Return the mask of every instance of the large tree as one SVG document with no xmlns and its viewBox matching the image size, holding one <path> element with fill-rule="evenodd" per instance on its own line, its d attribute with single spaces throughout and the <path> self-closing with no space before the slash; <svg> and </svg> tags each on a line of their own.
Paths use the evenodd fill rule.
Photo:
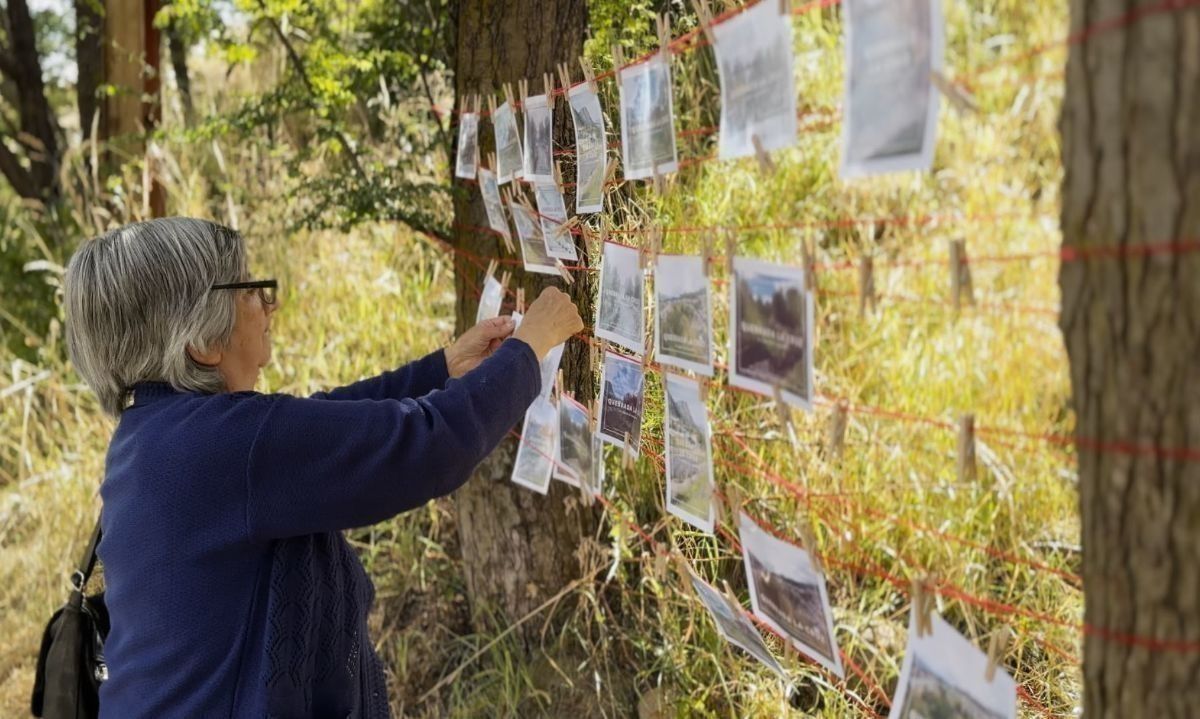
<svg viewBox="0 0 1200 719">
<path fill-rule="evenodd" d="M 596 527 L 596 510 L 573 506 L 564 484 L 555 482 L 546 497 L 515 487 L 509 480 L 517 443 L 510 438 L 482 464 L 473 480 L 455 494 L 468 595 L 477 618 L 495 610 L 509 623 L 527 615 L 580 572 L 576 551 L 581 539 Z M 530 94 L 541 94 L 543 72 L 555 73 L 556 63 L 565 62 L 578 71 L 588 16 L 584 0 L 463 0 L 458 5 L 454 79 L 459 106 L 467 95 L 495 93 L 506 82 L 515 88 L 522 77 L 530 80 Z M 456 246 L 482 257 L 504 253 L 502 244 L 493 236 L 468 229 L 488 224 L 479 191 L 471 187 L 457 196 L 454 205 Z M 459 332 L 473 325 L 483 271 L 472 263 L 457 263 L 457 321 Z M 591 397 L 594 389 L 585 346 L 571 340 L 564 355 L 565 383 L 584 397 Z M 556 146 L 573 146 L 569 110 L 561 103 L 556 107 L 554 137 Z M 523 286 L 530 301 L 545 284 L 563 282 L 517 271 L 514 286 Z M 585 318 L 591 315 L 590 289 L 582 272 L 579 281 L 568 288 Z M 484 122 L 481 148 L 491 148 L 490 123 Z M 524 635 L 530 641 L 542 622 L 530 622 Z"/>
<path fill-rule="evenodd" d="M 1147 644 L 1140 639 L 1200 642 L 1200 462 L 1195 461 L 1200 436 L 1200 255 L 1176 243 L 1200 236 L 1200 7 L 1185 9 L 1137 18 L 1128 26 L 1093 36 L 1070 49 L 1062 117 L 1064 183 L 1061 217 L 1065 249 L 1081 259 L 1063 262 L 1060 278 L 1063 302 L 1061 324 L 1070 361 L 1073 403 L 1077 421 L 1086 621 L 1090 628 L 1084 647 L 1085 715 L 1095 717 L 1193 717 L 1200 702 L 1200 653 Z M 1072 31 L 1158 3 L 1149 0 L 1071 0 Z"/>
</svg>

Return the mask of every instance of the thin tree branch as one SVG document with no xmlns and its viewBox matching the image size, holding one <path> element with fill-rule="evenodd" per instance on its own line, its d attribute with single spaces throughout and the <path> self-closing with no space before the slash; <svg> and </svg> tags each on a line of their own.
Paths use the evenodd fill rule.
<svg viewBox="0 0 1200 719">
<path fill-rule="evenodd" d="M 0 136 L 0 172 L 20 197 L 27 199 L 40 199 L 31 175 L 21 164 L 17 156 L 10 151 L 3 141 L 4 137 Z"/>
</svg>

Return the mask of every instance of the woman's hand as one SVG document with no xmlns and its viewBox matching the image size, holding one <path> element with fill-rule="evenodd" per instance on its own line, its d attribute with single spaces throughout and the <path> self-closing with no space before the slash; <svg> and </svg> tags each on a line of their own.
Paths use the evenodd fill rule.
<svg viewBox="0 0 1200 719">
<path fill-rule="evenodd" d="M 584 325 L 577 309 L 568 295 L 553 287 L 547 287 L 529 307 L 519 327 L 512 336 L 529 344 L 540 362 L 551 349 L 583 329 Z"/>
<path fill-rule="evenodd" d="M 444 351 L 448 373 L 451 378 L 459 378 L 476 367 L 496 350 L 502 341 L 513 333 L 514 323 L 510 316 L 503 316 L 481 321 L 462 335 Z"/>
</svg>

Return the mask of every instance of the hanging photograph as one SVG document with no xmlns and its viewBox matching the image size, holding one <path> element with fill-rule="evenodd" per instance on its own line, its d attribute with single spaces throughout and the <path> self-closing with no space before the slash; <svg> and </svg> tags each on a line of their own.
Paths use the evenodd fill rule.
<svg viewBox="0 0 1200 719">
<path fill-rule="evenodd" d="M 850 178 L 907 170 L 927 170 L 931 167 L 936 137 L 939 95 L 931 80 L 932 71 L 941 71 L 943 63 L 943 20 L 939 0 L 846 0 L 844 7 L 846 61 L 841 177 Z"/>
<path fill-rule="evenodd" d="M 561 362 L 561 358 L 565 347 L 565 342 L 550 349 L 540 363 L 541 387 L 539 397 L 544 400 L 548 400 L 554 387 L 555 379 Z M 512 314 L 514 326 L 514 331 L 519 327 L 523 319 L 523 315 L 515 310 Z"/>
<path fill-rule="evenodd" d="M 756 155 L 752 137 L 756 136 L 765 152 L 794 146 L 797 135 L 797 104 L 794 74 L 793 38 L 790 16 L 780 14 L 778 2 L 761 2 L 714 26 L 715 48 L 721 92 L 721 113 L 718 156 L 723 160 Z"/>
<path fill-rule="evenodd" d="M 736 606 L 719 591 L 689 571 L 693 589 L 712 617 L 720 635 L 727 641 L 742 649 L 781 677 L 785 682 L 788 678 L 785 671 L 766 646 L 757 630 L 747 617 L 740 606 Z"/>
<path fill-rule="evenodd" d="M 603 247 L 597 317 L 594 334 L 598 337 L 615 343 L 641 356 L 645 351 L 644 304 L 644 278 L 638 249 L 606 241 Z"/>
<path fill-rule="evenodd" d="M 784 402 L 811 411 L 813 394 L 813 303 L 811 295 L 805 291 L 804 270 L 742 258 L 735 258 L 730 300 L 730 354 L 729 385 L 773 397 L 775 387 L 779 385 Z"/>
<path fill-rule="evenodd" d="M 607 162 L 607 144 L 605 134 L 604 118 L 598 96 L 592 89 L 590 84 L 585 82 L 570 89 L 568 95 L 573 118 L 576 143 L 576 170 L 577 174 L 576 197 L 576 214 L 603 212 L 604 181 Z"/>
<path fill-rule="evenodd" d="M 495 174 L 489 170 L 481 167 L 478 171 L 478 178 L 489 224 L 492 229 L 507 239 L 512 239 L 509 227 Z"/>
<path fill-rule="evenodd" d="M 544 95 L 526 97 L 523 107 L 524 127 L 524 139 L 523 172 L 524 179 L 531 182 L 554 182 L 553 149 L 553 132 L 552 109 Z"/>
<path fill-rule="evenodd" d="M 558 427 L 558 413 L 554 405 L 547 400 L 539 399 L 527 410 L 512 475 L 512 481 L 519 485 L 543 494 L 547 493 L 553 467 Z"/>
<path fill-rule="evenodd" d="M 523 159 L 519 133 L 513 109 L 506 101 L 497 107 L 492 117 L 496 144 L 497 179 L 500 185 L 504 185 L 515 179 L 521 179 Z"/>
<path fill-rule="evenodd" d="M 458 148 L 455 173 L 456 177 L 466 179 L 474 179 L 477 171 L 479 154 L 478 141 L 478 122 L 479 116 L 475 113 L 462 113 L 459 120 Z"/>
<path fill-rule="evenodd" d="M 601 383 L 602 388 L 599 427 L 599 433 L 605 442 L 623 447 L 627 432 L 630 438 L 630 449 L 635 456 L 639 451 L 643 408 L 644 372 L 640 363 L 612 352 L 605 352 Z"/>
<path fill-rule="evenodd" d="M 660 363 L 675 366 L 709 377 L 713 376 L 712 343 L 712 319 L 708 277 L 704 273 L 704 259 L 698 256 L 658 255 L 654 280 L 655 304 L 655 338 L 656 358 Z"/>
<path fill-rule="evenodd" d="M 844 679 L 844 669 L 834 636 L 832 614 L 824 575 L 817 570 L 806 550 L 777 538 L 764 530 L 745 513 L 739 513 L 739 534 L 754 614 L 774 630 L 789 638 L 796 649 Z"/>
<path fill-rule="evenodd" d="M 658 174 L 663 175 L 675 172 L 678 168 L 673 120 L 672 92 L 669 60 L 661 53 L 657 53 L 649 59 L 620 71 L 620 99 L 624 178 L 628 180 L 644 179 Z"/>
<path fill-rule="evenodd" d="M 579 488 L 581 477 L 589 480 L 594 476 L 593 462 L 595 461 L 593 435 L 591 431 L 591 418 L 588 408 L 569 397 L 561 396 L 559 403 L 559 440 L 556 466 L 553 477 Z"/>
<path fill-rule="evenodd" d="M 485 281 L 476 315 L 476 323 L 499 316 L 502 304 L 504 289 L 500 282 L 493 276 L 489 275 Z"/>
<path fill-rule="evenodd" d="M 514 201 L 508 204 L 516 228 L 525 270 L 531 272 L 561 276 L 552 257 L 548 254 L 539 222 L 538 223 L 535 213 L 520 202 Z"/>
<path fill-rule="evenodd" d="M 563 197 L 555 182 L 535 182 L 536 200 L 540 223 L 547 251 L 551 257 L 573 261 L 578 260 L 574 238 L 567 224 L 567 215 Z"/>
<path fill-rule="evenodd" d="M 997 667 L 992 681 L 986 680 L 987 656 L 935 613 L 931 618 L 933 632 L 919 638 L 914 617 L 910 617 L 908 646 L 903 662 L 896 692 L 888 719 L 922 719 L 930 717 L 967 717 L 971 719 L 1015 719 L 1017 715 L 1017 690 L 1015 682 L 1003 668 Z"/>
<path fill-rule="evenodd" d="M 664 373 L 665 389 L 664 433 L 666 448 L 666 499 L 669 512 L 710 535 L 714 529 L 713 480 L 710 431 L 707 408 L 701 397 L 699 381 L 672 373 Z"/>
</svg>

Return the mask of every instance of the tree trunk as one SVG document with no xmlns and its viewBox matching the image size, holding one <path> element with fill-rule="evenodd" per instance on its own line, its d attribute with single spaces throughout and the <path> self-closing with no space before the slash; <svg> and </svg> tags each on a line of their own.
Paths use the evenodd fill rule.
<svg viewBox="0 0 1200 719">
<path fill-rule="evenodd" d="M 1200 438 L 1200 252 L 1146 252 L 1147 247 L 1200 236 L 1200 7 L 1143 17 L 1127 27 L 1100 34 L 1070 49 L 1061 125 L 1065 174 L 1062 204 L 1064 248 L 1100 255 L 1063 262 L 1060 277 L 1063 302 L 1061 324 L 1068 353 L 1077 426 L 1084 565 L 1085 619 L 1090 628 L 1084 644 L 1085 717 L 1193 717 L 1200 702 L 1200 652 L 1151 647 L 1132 638 L 1200 642 L 1200 462 L 1146 447 L 1198 449 Z M 1153 3 L 1149 0 L 1071 0 L 1072 31 Z"/>
<path fill-rule="evenodd" d="M 189 46 L 187 40 L 178 26 L 176 20 L 171 20 L 166 29 L 172 67 L 183 110 L 185 126 L 189 128 L 193 126 L 195 117 L 187 57 Z"/>
<path fill-rule="evenodd" d="M 59 176 L 60 153 L 58 124 L 46 97 L 33 20 L 26 0 L 8 0 L 5 7 L 9 46 L 7 51 L 0 45 L 0 71 L 16 86 L 17 96 L 18 133 L 12 139 L 23 148 L 27 168 L 4 144 L 0 142 L 0 170 L 20 197 L 37 200 L 47 207 L 55 204 L 61 195 Z"/>
<path fill-rule="evenodd" d="M 101 0 L 75 0 L 74 4 L 76 21 L 75 38 L 77 73 L 77 103 L 83 142 L 92 138 L 93 122 L 97 122 L 98 136 L 105 137 L 104 119 L 95 117 L 104 105 L 98 101 L 97 93 L 102 82 L 103 62 L 103 5 Z"/>
<path fill-rule="evenodd" d="M 504 623 L 522 618 L 580 573 L 576 547 L 597 527 L 597 510 L 579 507 L 569 496 L 576 491 L 557 481 L 545 497 L 512 485 L 510 477 L 517 442 L 508 438 L 478 469 L 475 477 L 455 495 L 468 594 L 477 625 L 495 610 Z M 459 105 L 467 94 L 497 92 L 504 83 L 529 78 L 531 94 L 542 94 L 542 73 L 555 71 L 556 62 L 565 62 L 578 69 L 588 14 L 584 0 L 462 0 L 457 9 L 455 81 Z M 462 191 L 455 202 L 455 243 L 462 249 L 484 257 L 504 254 L 503 245 L 493 236 L 460 228 L 488 225 L 483 203 L 477 186 L 458 183 Z M 484 271 L 470 262 L 457 262 L 457 327 L 460 332 L 473 325 Z M 566 386 L 582 397 L 592 397 L 594 390 L 586 345 L 569 340 L 563 359 Z M 528 274 L 515 267 L 504 267 L 515 270 L 512 287 L 524 287 L 528 302 L 547 284 L 563 285 L 561 280 Z M 555 144 L 561 147 L 573 146 L 573 133 L 565 101 L 555 107 Z M 591 315 L 590 289 L 585 271 L 569 289 L 584 318 Z M 527 622 L 521 635 L 527 646 L 532 648 L 543 622 Z M 490 122 L 480 123 L 481 148 L 493 147 Z"/>
</svg>

